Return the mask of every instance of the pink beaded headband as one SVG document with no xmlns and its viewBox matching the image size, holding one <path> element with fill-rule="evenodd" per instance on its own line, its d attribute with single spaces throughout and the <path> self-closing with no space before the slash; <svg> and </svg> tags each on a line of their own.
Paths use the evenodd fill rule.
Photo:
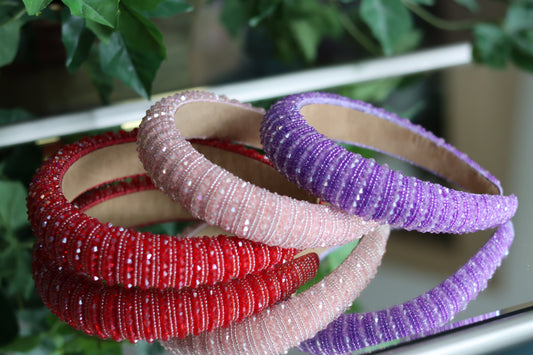
<svg viewBox="0 0 533 355">
<path fill-rule="evenodd" d="M 497 226 L 508 221 L 515 213 L 517 206 L 516 196 L 503 196 L 499 181 L 465 155 L 421 127 L 397 116 L 363 102 L 353 100 L 333 94 L 316 92 L 289 96 L 280 100 L 269 109 L 262 123 L 261 138 L 266 153 L 276 168 L 290 180 L 302 188 L 349 213 L 396 227 L 427 232 L 467 233 Z M 475 193 L 463 192 L 411 177 L 375 163 L 374 159 L 366 159 L 339 146 L 326 137 L 352 143 L 399 157 L 433 172 Z"/>
<path fill-rule="evenodd" d="M 364 236 L 352 252 L 339 267 L 317 284 L 309 289 L 286 301 L 269 308 L 254 316 L 224 328 L 219 328 L 211 332 L 179 339 L 175 338 L 161 344 L 173 354 L 278 354 L 285 353 L 292 347 L 313 336 L 344 312 L 374 276 L 384 254 L 390 228 L 385 225 L 379 227 L 374 231 Z"/>
<path fill-rule="evenodd" d="M 206 158 L 186 141 L 181 128 L 186 121 L 199 127 L 195 133 L 201 136 L 207 135 L 200 130 L 214 119 L 222 120 L 234 128 L 218 132 L 216 136 L 239 141 L 243 140 L 242 128 L 257 127 L 262 117 L 262 112 L 249 106 L 205 92 L 184 92 L 159 101 L 146 114 L 139 129 L 138 140 L 139 156 L 146 170 L 158 187 L 174 200 L 179 202 L 194 216 L 240 237 L 272 245 L 299 248 L 308 248 L 341 245 L 360 237 L 377 227 L 376 223 L 345 214 L 337 208 L 324 205 L 319 205 L 281 195 L 257 186 L 234 174 Z M 267 185 L 272 181 L 278 181 L 278 174 L 273 170 L 256 175 L 253 183 Z M 300 199 L 311 199 L 291 184 L 283 192 L 294 197 L 295 191 Z M 247 144 L 257 144 L 257 139 L 248 139 Z M 242 121 L 241 126 L 234 127 L 237 120 Z M 248 118 L 248 125 L 244 117 Z"/>
</svg>

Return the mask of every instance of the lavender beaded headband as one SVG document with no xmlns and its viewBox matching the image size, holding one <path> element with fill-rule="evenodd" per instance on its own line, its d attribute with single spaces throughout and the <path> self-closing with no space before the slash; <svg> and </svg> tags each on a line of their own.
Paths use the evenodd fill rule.
<svg viewBox="0 0 533 355">
<path fill-rule="evenodd" d="M 266 114 L 261 126 L 261 140 L 268 156 L 276 168 L 290 180 L 314 195 L 354 215 L 409 230 L 428 232 L 466 233 L 495 227 L 509 220 L 515 213 L 517 206 L 516 196 L 503 196 L 499 181 L 461 152 L 422 128 L 383 110 L 362 102 L 349 99 L 334 94 L 314 92 L 288 96 L 275 103 Z M 328 138 L 346 141 L 397 156 L 436 173 L 474 193 L 462 192 L 404 175 L 344 149 Z"/>
<path fill-rule="evenodd" d="M 304 340 L 311 337 L 340 315 L 352 302 L 366 286 L 370 280 L 375 274 L 383 256 L 390 228 L 385 225 L 364 236 L 352 252 L 339 267 L 317 284 L 305 291 L 256 315 L 224 328 L 219 328 L 211 332 L 179 339 L 175 338 L 162 343 L 167 350 L 174 354 L 277 354 L 284 353 Z"/>
<path fill-rule="evenodd" d="M 513 222 L 509 221 L 497 229 L 495 233 L 487 242 L 468 262 L 449 278 L 433 289 L 407 302 L 376 312 L 346 314 L 342 315 L 325 329 L 318 333 L 314 338 L 304 342 L 299 346 L 301 350 L 314 354 L 342 354 L 367 347 L 433 330 L 451 321 L 456 314 L 466 308 L 467 304 L 486 288 L 488 282 L 507 254 L 514 238 Z"/>
<path fill-rule="evenodd" d="M 243 238 L 281 247 L 308 248 L 341 245 L 360 237 L 375 228 L 377 223 L 354 216 L 350 216 L 335 207 L 315 204 L 270 192 L 238 177 L 207 159 L 187 142 L 181 129 L 187 121 L 200 127 L 196 134 L 203 135 L 201 129 L 214 117 L 229 124 L 235 132 L 230 131 L 218 132 L 215 136 L 241 141 L 243 127 L 236 127 L 232 120 L 247 118 L 252 127 L 257 127 L 262 117 L 262 111 L 226 98 L 203 92 L 184 92 L 159 101 L 147 112 L 139 128 L 138 141 L 139 156 L 155 185 L 190 211 L 193 216 Z M 299 191 L 299 198 L 310 199 L 292 184 L 283 192 L 292 196 Z M 255 174 L 266 183 L 277 178 L 278 174 L 272 169 L 273 175 Z"/>
</svg>

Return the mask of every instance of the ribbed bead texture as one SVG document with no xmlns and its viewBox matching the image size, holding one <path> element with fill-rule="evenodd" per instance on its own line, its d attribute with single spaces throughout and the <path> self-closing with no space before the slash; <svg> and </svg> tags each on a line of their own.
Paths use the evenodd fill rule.
<svg viewBox="0 0 533 355">
<path fill-rule="evenodd" d="M 456 156 L 487 179 L 501 191 L 500 182 L 465 155 L 421 127 L 368 104 L 327 93 L 306 93 L 287 97 L 274 104 L 267 112 L 261 126 L 261 141 L 268 156 L 275 167 L 291 181 L 324 200 L 354 215 L 409 230 L 437 233 L 466 233 L 494 227 L 506 222 L 514 215 L 517 207 L 517 197 L 485 194 L 473 194 L 452 189 L 404 175 L 374 161 L 348 151 L 318 132 L 307 123 L 300 110 L 304 105 L 323 104 L 345 107 L 369 114 L 414 132 L 422 139 L 428 140 Z"/>
<path fill-rule="evenodd" d="M 514 237 L 513 223 L 509 222 L 500 227 L 484 246 L 462 267 L 455 273 L 438 286 L 420 296 L 406 302 L 381 311 L 357 314 L 343 314 L 325 329 L 317 334 L 314 338 L 304 342 L 300 345 L 300 349 L 311 354 L 342 354 L 386 342 L 434 330 L 452 320 L 455 315 L 466 308 L 467 304 L 486 288 L 488 282 L 507 254 Z"/>
</svg>

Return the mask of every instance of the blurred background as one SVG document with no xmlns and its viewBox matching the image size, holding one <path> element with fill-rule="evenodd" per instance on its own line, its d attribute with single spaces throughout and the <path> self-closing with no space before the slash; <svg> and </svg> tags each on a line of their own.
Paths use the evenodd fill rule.
<svg viewBox="0 0 533 355">
<path fill-rule="evenodd" d="M 514 220 L 516 235 L 510 254 L 482 294 L 457 316 L 458 320 L 533 301 L 533 240 L 528 226 L 533 215 L 533 193 L 529 182 L 533 172 L 533 35 L 533 6 L 530 1 L 349 1 L 232 0 L 220 1 L 146 1 L 142 6 L 133 1 L 109 1 L 111 8 L 100 9 L 100 17 L 78 13 L 60 1 L 26 1 L 0 0 L 0 153 L 0 318 L 7 320 L 0 325 L 0 352 L 40 354 L 122 353 L 123 346 L 82 336 L 60 323 L 43 308 L 30 276 L 32 236 L 26 221 L 24 199 L 28 182 L 45 155 L 82 136 L 120 127 L 127 123 L 99 117 L 96 123 L 89 121 L 96 109 L 118 107 L 138 121 L 153 100 L 170 93 L 193 87 L 216 88 L 257 79 L 353 63 L 356 70 L 366 70 L 357 63 L 369 63 L 400 55 L 416 55 L 418 51 L 464 44 L 461 57 L 438 70 L 405 71 L 410 75 L 384 76 L 377 80 L 331 85 L 325 80 L 322 89 L 370 102 L 408 118 L 440 135 L 500 179 L 506 194 L 517 194 L 520 206 Z M 426 235 L 397 231 L 390 239 L 386 256 L 376 278 L 356 302 L 358 310 L 373 311 L 405 301 L 437 285 L 466 262 L 491 235 L 487 232 L 461 236 Z M 141 354 L 161 353 L 159 346 L 140 343 L 135 346 L 125 345 L 126 351 Z M 272 94 L 254 99 L 254 104 L 267 107 L 279 96 L 275 87 Z M 312 73 L 302 87 L 314 87 Z M 86 126 L 75 127 L 84 116 L 89 120 Z M 111 59 L 115 53 L 123 53 L 118 64 Z M 22 137 L 15 143 L 7 143 L 14 135 Z M 119 70 L 129 63 L 130 71 Z M 22 138 L 37 135 L 39 140 Z"/>
</svg>

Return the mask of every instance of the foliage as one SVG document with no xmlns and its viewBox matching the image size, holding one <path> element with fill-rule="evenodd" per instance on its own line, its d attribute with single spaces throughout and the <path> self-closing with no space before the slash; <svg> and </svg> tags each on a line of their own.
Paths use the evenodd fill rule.
<svg viewBox="0 0 533 355">
<path fill-rule="evenodd" d="M 0 232 L 0 319 L 0 354 L 26 353 L 33 354 L 74 355 L 90 355 L 94 354 L 113 355 L 122 355 L 122 344 L 87 336 L 71 328 L 53 315 L 44 307 L 35 289 L 31 271 L 31 253 L 35 239 L 30 230 L 26 212 L 26 188 L 36 169 L 42 163 L 43 150 L 31 143 L 0 150 Z M 0 110 L 0 124 L 20 122 L 33 118 L 30 114 L 20 109 Z M 163 352 L 158 344 L 140 343 L 145 354 L 157 355 Z M 172 232 L 171 226 L 164 225 L 165 231 Z"/>
<path fill-rule="evenodd" d="M 509 61 L 526 70 L 533 71 L 533 2 L 526 0 L 510 0 L 504 18 L 488 21 L 478 16 L 479 6 L 476 0 L 454 0 L 455 3 L 471 12 L 473 16 L 472 20 L 449 21 L 436 17 L 430 10 L 437 5 L 434 0 L 352 0 L 324 1 L 258 0 L 253 1 L 237 0 L 226 0 L 222 9 L 221 19 L 230 34 L 238 35 L 247 30 L 251 32 L 266 32 L 270 41 L 274 44 L 276 55 L 284 61 L 291 61 L 297 58 L 308 64 L 315 63 L 320 45 L 326 39 L 331 38 L 338 39 L 346 34 L 353 38 L 352 46 L 360 46 L 373 56 L 388 56 L 412 50 L 420 45 L 424 33 L 416 23 L 415 18 L 438 30 L 457 31 L 469 31 L 473 34 L 474 60 L 494 68 L 502 67 Z"/>
<path fill-rule="evenodd" d="M 0 66 L 8 65 L 15 60 L 22 32 L 32 21 L 54 21 L 61 25 L 62 41 L 66 51 L 66 66 L 69 71 L 76 71 L 83 63 L 88 63 L 90 74 L 104 102 L 109 102 L 111 77 L 118 78 L 142 96 L 148 98 L 151 93 L 151 87 L 161 63 L 166 57 L 166 51 L 161 33 L 150 19 L 154 17 L 166 17 L 192 10 L 191 6 L 183 0 L 110 0 L 106 1 L 92 0 L 66 0 L 62 2 L 47 0 L 6 0 L 0 3 L 0 36 L 2 43 L 0 50 Z"/>
<path fill-rule="evenodd" d="M 360 56 L 388 56 L 408 51 L 420 46 L 427 25 L 439 30 L 454 30 L 471 31 L 473 38 L 473 52 L 475 60 L 494 68 L 500 68 L 511 62 L 523 69 L 533 71 L 533 2 L 526 0 L 510 0 L 503 18 L 488 21 L 480 16 L 480 6 L 476 0 L 454 0 L 456 4 L 468 10 L 472 15 L 472 20 L 448 21 L 435 16 L 432 11 L 436 4 L 436 0 L 313 0 L 305 1 L 283 0 L 225 0 L 222 4 L 220 20 L 232 36 L 255 35 L 262 40 L 261 45 L 272 49 L 275 56 L 283 62 L 298 66 L 317 64 L 322 44 L 328 41 L 343 41 Z M 32 22 L 41 20 L 58 22 L 61 26 L 62 39 L 66 52 L 65 67 L 72 72 L 85 65 L 104 103 L 109 102 L 109 96 L 113 88 L 113 78 L 118 78 L 142 96 L 148 98 L 159 67 L 166 56 L 162 35 L 151 19 L 158 17 L 170 17 L 193 9 L 185 0 L 65 0 L 61 1 L 41 0 L 4 0 L 0 5 L 0 36 L 2 43 L 0 50 L 0 67 L 10 64 L 16 58 L 21 38 Z"/>
</svg>

